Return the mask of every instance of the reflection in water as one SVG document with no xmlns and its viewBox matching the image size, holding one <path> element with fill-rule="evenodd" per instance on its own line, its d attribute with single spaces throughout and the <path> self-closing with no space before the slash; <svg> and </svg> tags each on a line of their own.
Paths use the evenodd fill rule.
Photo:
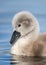
<svg viewBox="0 0 46 65">
<path fill-rule="evenodd" d="M 25 57 L 12 55 L 11 63 L 9 64 L 14 65 L 46 65 L 46 60 L 43 56 L 43 58 L 37 57 Z"/>
</svg>

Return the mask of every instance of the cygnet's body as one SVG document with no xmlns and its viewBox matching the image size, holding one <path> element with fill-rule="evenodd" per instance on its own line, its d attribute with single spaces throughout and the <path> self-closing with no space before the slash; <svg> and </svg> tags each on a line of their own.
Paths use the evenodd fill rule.
<svg viewBox="0 0 46 65">
<path fill-rule="evenodd" d="M 39 24 L 35 17 L 30 12 L 24 11 L 20 12 L 14 16 L 13 21 L 12 21 L 12 25 L 13 25 L 13 31 L 15 31 L 14 34 L 13 34 L 14 36 L 12 36 L 13 39 L 11 39 L 11 42 L 13 44 L 11 49 L 11 54 L 15 54 L 15 55 L 23 55 L 23 56 L 46 56 L 46 33 L 40 33 L 40 28 L 39 28 Z M 17 35 L 18 35 L 18 38 Z M 18 34 L 19 34 L 19 35 Z M 15 37 L 16 37 L 16 38 Z M 17 38 L 17 39 L 16 39 Z"/>
</svg>

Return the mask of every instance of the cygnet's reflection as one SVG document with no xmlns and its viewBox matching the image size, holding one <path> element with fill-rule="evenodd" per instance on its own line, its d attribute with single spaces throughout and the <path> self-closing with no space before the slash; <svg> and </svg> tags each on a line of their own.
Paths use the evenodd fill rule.
<svg viewBox="0 0 46 65">
<path fill-rule="evenodd" d="M 22 56 L 19 56 L 11 55 L 12 59 L 11 57 L 11 63 L 9 64 L 14 65 L 46 65 L 46 59 L 45 58 L 37 57 L 30 57 L 24 56 L 26 57 Z"/>
</svg>

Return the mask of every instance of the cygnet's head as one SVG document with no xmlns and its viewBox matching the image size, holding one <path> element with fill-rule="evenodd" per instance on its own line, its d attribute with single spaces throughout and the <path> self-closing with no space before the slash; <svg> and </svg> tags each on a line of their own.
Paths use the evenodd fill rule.
<svg viewBox="0 0 46 65">
<path fill-rule="evenodd" d="M 21 37 L 25 37 L 26 36 L 30 33 L 31 33 L 35 30 L 37 30 L 36 34 L 37 33 L 39 33 L 39 26 L 38 22 L 34 16 L 29 12 L 25 11 L 23 11 L 18 13 L 13 17 L 12 23 L 13 29 L 14 34 L 13 32 L 13 34 L 10 42 L 13 43 L 18 39 Z"/>
</svg>

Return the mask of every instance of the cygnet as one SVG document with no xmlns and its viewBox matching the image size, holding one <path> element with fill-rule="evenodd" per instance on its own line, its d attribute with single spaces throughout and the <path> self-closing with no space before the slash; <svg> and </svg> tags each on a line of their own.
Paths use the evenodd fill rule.
<svg viewBox="0 0 46 65">
<path fill-rule="evenodd" d="M 40 28 L 39 24 L 37 20 L 33 15 L 33 14 L 27 11 L 22 11 L 16 14 L 15 15 L 13 18 L 12 22 L 13 32 L 10 42 L 12 45 L 11 51 L 10 49 L 11 54 L 22 56 L 46 56 L 46 33 L 42 33 L 40 32 Z"/>
</svg>

